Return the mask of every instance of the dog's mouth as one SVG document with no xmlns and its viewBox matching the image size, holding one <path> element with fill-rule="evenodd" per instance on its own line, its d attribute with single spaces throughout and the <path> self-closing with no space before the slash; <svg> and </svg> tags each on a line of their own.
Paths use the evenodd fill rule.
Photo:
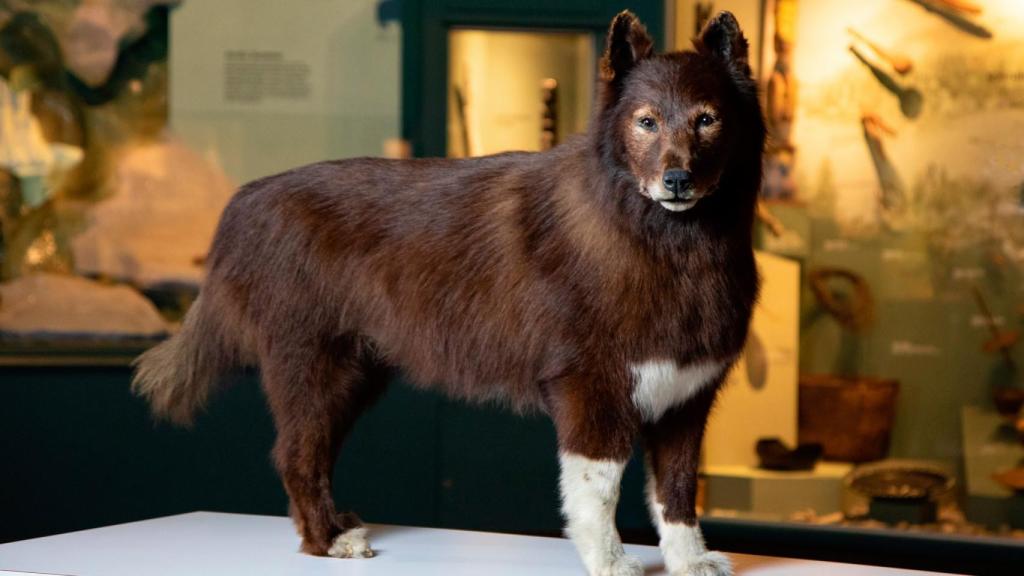
<svg viewBox="0 0 1024 576">
<path fill-rule="evenodd" d="M 697 204 L 700 198 L 698 197 L 692 197 L 687 199 L 676 198 L 669 200 L 660 200 L 658 201 L 661 206 L 667 210 L 675 212 L 682 212 L 688 210 Z"/>
<path fill-rule="evenodd" d="M 719 182 L 706 186 L 692 184 L 677 192 L 671 191 L 656 183 L 650 186 L 641 188 L 641 195 L 659 204 L 662 208 L 671 212 L 681 213 L 692 209 L 701 201 L 715 196 L 719 189 Z"/>
<path fill-rule="evenodd" d="M 696 186 L 691 185 L 678 192 L 671 191 L 667 189 L 659 184 L 647 185 L 641 188 L 641 194 L 657 203 L 663 208 L 669 211 L 676 212 L 682 212 L 693 208 L 706 194 L 698 190 Z"/>
</svg>

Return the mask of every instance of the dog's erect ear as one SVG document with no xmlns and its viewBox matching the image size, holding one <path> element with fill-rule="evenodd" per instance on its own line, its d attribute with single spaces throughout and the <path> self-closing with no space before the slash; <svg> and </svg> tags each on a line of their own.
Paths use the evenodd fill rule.
<svg viewBox="0 0 1024 576">
<path fill-rule="evenodd" d="M 615 16 L 610 26 L 607 38 L 606 50 L 601 62 L 601 77 L 612 89 L 619 87 L 632 68 L 640 61 L 650 56 L 653 51 L 653 40 L 637 17 L 629 11 L 624 11 Z"/>
<path fill-rule="evenodd" d="M 712 55 L 726 63 L 734 70 L 740 72 L 749 77 L 751 73 L 748 57 L 748 42 L 741 30 L 738 22 L 732 13 L 723 10 L 706 24 L 699 37 L 694 42 L 698 51 Z"/>
</svg>

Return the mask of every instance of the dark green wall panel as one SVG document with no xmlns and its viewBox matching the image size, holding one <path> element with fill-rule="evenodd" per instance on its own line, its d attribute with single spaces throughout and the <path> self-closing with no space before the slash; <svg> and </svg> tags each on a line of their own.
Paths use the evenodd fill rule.
<svg viewBox="0 0 1024 576">
<path fill-rule="evenodd" d="M 128 368 L 0 369 L 0 450 L 4 471 L 0 478 L 0 542 L 201 509 L 279 515 L 287 513 L 287 499 L 268 457 L 274 436 L 272 423 L 254 376 L 244 376 L 217 395 L 190 431 L 152 422 L 145 405 L 128 392 Z M 435 413 L 439 398 L 401 386 L 393 386 L 385 398 L 359 423 L 338 464 L 336 493 L 340 504 L 352 506 L 370 521 L 430 525 L 436 516 Z"/>
<path fill-rule="evenodd" d="M 197 510 L 284 515 L 288 502 L 268 456 L 274 439 L 273 425 L 254 374 L 240 375 L 218 392 L 190 430 L 152 422 L 145 404 L 129 393 L 130 372 L 127 367 L 18 368 L 0 367 L 0 521 L 0 541 L 9 541 Z M 335 494 L 340 508 L 354 510 L 368 522 L 554 534 L 560 531 L 557 452 L 552 425 L 543 415 L 520 417 L 494 406 L 468 406 L 395 382 L 381 401 L 359 421 L 342 453 L 335 471 Z M 642 495 L 642 468 L 635 461 L 627 473 L 620 518 L 626 531 L 650 530 Z"/>
</svg>

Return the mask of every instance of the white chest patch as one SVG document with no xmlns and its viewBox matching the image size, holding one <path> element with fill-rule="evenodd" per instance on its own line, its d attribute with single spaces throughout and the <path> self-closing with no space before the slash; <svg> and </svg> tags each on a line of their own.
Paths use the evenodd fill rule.
<svg viewBox="0 0 1024 576">
<path fill-rule="evenodd" d="M 720 375 L 729 363 L 718 361 L 708 361 L 696 363 L 681 367 L 669 360 L 647 361 L 630 367 L 635 380 L 632 396 L 632 400 L 646 421 L 656 421 L 670 408 L 682 404 L 702 388 Z"/>
</svg>

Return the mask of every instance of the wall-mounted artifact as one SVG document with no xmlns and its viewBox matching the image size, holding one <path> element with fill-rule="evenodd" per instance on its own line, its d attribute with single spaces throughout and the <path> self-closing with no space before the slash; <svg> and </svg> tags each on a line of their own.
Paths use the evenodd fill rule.
<svg viewBox="0 0 1024 576">
<path fill-rule="evenodd" d="M 467 113 L 467 101 L 464 87 L 458 84 L 453 84 L 452 89 L 456 114 L 454 120 L 457 124 L 458 141 L 461 146 L 461 152 L 464 157 L 473 156 L 470 140 Z"/>
<path fill-rule="evenodd" d="M 764 200 L 758 201 L 756 215 L 757 219 L 768 231 L 774 238 L 781 238 L 787 231 L 785 226 L 782 222 L 771 210 L 766 204 Z"/>
<path fill-rule="evenodd" d="M 844 327 L 853 332 L 862 332 L 870 326 L 874 319 L 874 300 L 867 282 L 864 277 L 848 269 L 825 267 L 818 267 L 811 270 L 808 275 L 809 285 L 819 305 L 823 308 Z"/>
<path fill-rule="evenodd" d="M 541 125 L 541 139 L 540 150 L 546 150 L 550 149 L 559 143 L 558 118 L 558 81 L 553 78 L 545 78 L 541 83 L 541 102 L 542 106 Z"/>
<path fill-rule="evenodd" d="M 895 131 L 890 127 L 877 115 L 866 111 L 861 118 L 861 123 L 865 142 L 868 148 L 879 184 L 880 188 L 878 199 L 879 219 L 891 228 L 896 220 L 901 216 L 906 204 L 906 189 L 900 174 L 886 150 L 885 139 L 896 135 Z"/>
<path fill-rule="evenodd" d="M 989 29 L 975 21 L 974 17 L 983 13 L 980 5 L 964 0 L 909 0 L 925 9 L 925 10 L 938 16 L 957 29 L 977 37 L 986 39 L 994 36 Z"/>
<path fill-rule="evenodd" d="M 862 2 L 818 0 L 801 4 L 792 70 L 801 83 L 793 139 L 798 151 L 795 179 L 808 189 L 799 191 L 800 199 L 816 204 L 819 198 L 828 199 L 829 212 L 845 237 L 874 233 L 888 227 L 888 231 L 926 233 L 928 242 L 966 243 L 973 228 L 973 216 L 986 202 L 964 188 L 989 188 L 989 195 L 1009 196 L 1020 185 L 1018 135 L 1021 131 L 1021 88 L 1018 74 L 1024 54 L 1020 49 L 1024 18 L 1015 1 L 985 2 L 982 16 L 968 7 L 958 11 L 935 0 L 869 0 Z M 862 118 L 867 113 L 879 118 L 900 131 L 900 140 L 881 137 L 889 164 L 900 171 L 908 207 L 897 231 L 883 221 L 874 193 L 878 183 L 866 177 L 879 157 L 864 146 L 853 147 L 853 138 L 862 136 Z M 983 19 L 993 32 L 992 41 L 982 41 L 950 25 L 948 20 L 921 9 L 924 4 L 966 19 Z M 947 208 L 965 224 L 935 226 L 925 211 Z M 997 229 L 986 214 L 983 229 L 994 236 Z M 992 170 L 977 169 L 991 162 Z M 824 194 L 826 180 L 832 193 Z"/>
<path fill-rule="evenodd" d="M 903 54 L 890 51 L 865 36 L 851 27 L 847 27 L 847 32 L 855 39 L 859 41 L 872 50 L 877 57 L 888 63 L 895 72 L 901 75 L 905 75 L 909 73 L 913 70 L 913 63 L 911 59 Z"/>
<path fill-rule="evenodd" d="M 764 341 L 756 331 L 752 329 L 748 334 L 747 342 L 744 347 L 743 354 L 745 361 L 748 381 L 752 389 L 757 390 L 761 390 L 766 386 L 768 379 L 769 363 L 767 351 Z"/>
<path fill-rule="evenodd" d="M 796 149 L 793 139 L 794 122 L 797 105 L 797 83 L 792 66 L 792 56 L 795 39 L 795 25 L 797 0 L 776 0 L 774 8 L 775 33 L 773 39 L 774 50 L 776 58 L 765 89 L 765 105 L 766 125 L 769 136 L 766 158 L 763 197 L 768 200 L 792 200 L 798 195 L 794 172 Z"/>
<path fill-rule="evenodd" d="M 979 15 L 983 12 L 983 8 L 978 4 L 965 0 L 933 0 L 933 2 L 943 5 L 957 11 L 973 15 Z"/>
<path fill-rule="evenodd" d="M 883 87 L 898 98 L 900 109 L 904 116 L 909 119 L 916 119 L 921 113 L 924 102 L 923 94 L 915 87 L 899 82 L 869 57 L 865 53 L 862 49 L 855 45 L 850 45 L 849 50 L 860 62 L 864 64 Z"/>
<path fill-rule="evenodd" d="M 1013 348 L 1021 338 L 1021 333 L 1017 330 L 1002 330 L 992 312 L 985 297 L 977 284 L 971 286 L 971 291 L 977 305 L 985 321 L 985 324 L 991 336 L 983 343 L 982 348 L 986 353 L 997 354 L 1001 355 L 1008 366 L 1014 367 L 1016 363 L 1011 353 Z"/>
<path fill-rule="evenodd" d="M 971 287 L 972 295 L 984 319 L 985 325 L 989 332 L 989 337 L 982 345 L 982 350 L 987 353 L 1001 356 L 1010 374 L 1016 374 L 1016 363 L 1012 354 L 1012 350 L 1020 340 L 1022 333 L 1018 330 L 1007 330 L 1000 327 L 984 295 L 978 285 L 974 283 Z M 1022 407 L 1024 407 L 1024 390 L 1010 383 L 995 386 L 992 390 L 993 402 L 997 411 L 1001 416 L 1017 426 L 1024 425 L 1022 417 Z"/>
</svg>

